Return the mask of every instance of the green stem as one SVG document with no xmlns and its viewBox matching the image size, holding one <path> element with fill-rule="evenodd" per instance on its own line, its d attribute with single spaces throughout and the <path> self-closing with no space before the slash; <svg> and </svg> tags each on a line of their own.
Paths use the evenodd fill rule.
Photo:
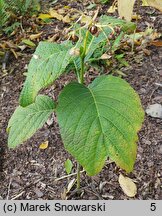
<svg viewBox="0 0 162 216">
<path fill-rule="evenodd" d="M 80 57 L 81 61 L 81 65 L 80 76 L 78 78 L 78 82 L 82 84 L 84 83 L 84 74 L 85 70 L 84 63 L 85 58 L 87 49 L 87 43 L 89 31 L 87 30 L 83 45 L 83 49 L 81 54 Z M 77 188 L 79 191 L 80 187 L 80 165 L 77 161 Z"/>
<path fill-rule="evenodd" d="M 80 76 L 79 83 L 83 84 L 84 82 L 84 75 L 85 71 L 84 62 L 86 54 L 87 48 L 87 43 L 89 32 L 88 30 L 87 30 L 83 45 L 83 49 L 82 52 L 80 56 L 81 60 L 81 67 Z"/>
<path fill-rule="evenodd" d="M 80 165 L 77 161 L 77 188 L 79 191 L 80 187 Z"/>
<path fill-rule="evenodd" d="M 83 84 L 84 82 L 84 60 L 85 59 L 81 58 L 81 65 L 80 78 L 79 83 Z"/>
</svg>

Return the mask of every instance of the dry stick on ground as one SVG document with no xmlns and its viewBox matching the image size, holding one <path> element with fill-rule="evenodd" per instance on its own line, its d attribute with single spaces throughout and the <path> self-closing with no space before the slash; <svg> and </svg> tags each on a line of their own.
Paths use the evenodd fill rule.
<svg viewBox="0 0 162 216">
<path fill-rule="evenodd" d="M 77 175 L 77 171 L 76 173 L 74 173 L 60 177 L 61 178 L 56 178 L 55 181 L 58 181 L 72 176 Z M 81 173 L 86 172 L 84 171 L 86 170 L 82 170 L 82 171 L 79 172 Z"/>
<path fill-rule="evenodd" d="M 25 191 L 21 191 L 20 193 L 10 199 L 13 200 L 14 200 L 18 198 L 24 193 L 25 193 Z"/>
<path fill-rule="evenodd" d="M 33 185 L 39 182 L 44 178 L 42 177 L 40 178 L 34 182 L 30 183 L 29 185 L 24 187 L 23 189 L 25 189 L 32 185 Z M 24 193 L 26 192 L 24 190 L 22 191 L 18 194 L 11 198 L 11 200 L 14 200 L 18 198 Z M 11 178 L 9 184 L 8 189 L 8 193 L 6 198 L 8 201 L 10 191 L 10 187 L 12 182 L 12 180 Z"/>
<path fill-rule="evenodd" d="M 95 191 L 87 188 L 89 187 L 87 186 L 83 187 L 80 189 L 80 194 L 85 191 L 94 195 L 100 200 L 104 200 L 103 199 L 98 193 L 95 189 Z M 69 196 L 68 197 L 69 200 L 72 196 L 73 197 L 76 193 L 78 196 L 78 189 L 73 190 L 75 191 L 70 192 Z"/>
<path fill-rule="evenodd" d="M 6 198 L 7 201 L 9 199 L 10 189 L 11 184 L 12 180 L 12 178 L 11 178 L 8 186 L 8 190 Z"/>
</svg>

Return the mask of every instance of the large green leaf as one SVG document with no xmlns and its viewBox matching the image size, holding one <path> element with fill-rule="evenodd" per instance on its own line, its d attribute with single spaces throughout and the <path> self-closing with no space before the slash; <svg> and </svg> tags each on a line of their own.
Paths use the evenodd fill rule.
<svg viewBox="0 0 162 216">
<path fill-rule="evenodd" d="M 42 127 L 44 123 L 45 123 L 52 112 L 54 111 L 55 105 L 54 101 L 47 96 L 40 95 L 36 97 L 35 103 L 32 104 L 26 107 L 22 107 L 20 106 L 16 109 L 11 118 L 9 121 L 7 130 L 9 131 L 8 146 L 12 148 L 13 148 L 25 141 L 33 135 L 38 129 Z"/>
<path fill-rule="evenodd" d="M 72 46 L 70 42 L 59 44 L 47 42 L 40 42 L 29 64 L 28 69 L 27 77 L 22 90 L 19 101 L 20 101 L 20 105 L 24 107 L 34 102 L 35 98 L 40 90 L 52 84 L 65 70 L 70 61 L 71 57 L 69 53 L 69 48 Z"/>
<path fill-rule="evenodd" d="M 95 175 L 101 170 L 104 165 L 105 161 L 108 156 L 118 164 L 122 168 L 128 172 L 132 171 L 136 156 L 136 148 L 137 150 L 136 142 L 138 138 L 137 133 L 140 128 L 144 118 L 144 113 L 138 96 L 131 86 L 125 81 L 120 78 L 109 76 L 102 76 L 92 81 L 94 82 L 87 87 L 78 83 L 71 83 L 66 86 L 61 93 L 58 100 L 58 107 L 56 108 L 61 134 L 65 147 L 79 162 L 82 165 L 89 175 Z"/>
</svg>

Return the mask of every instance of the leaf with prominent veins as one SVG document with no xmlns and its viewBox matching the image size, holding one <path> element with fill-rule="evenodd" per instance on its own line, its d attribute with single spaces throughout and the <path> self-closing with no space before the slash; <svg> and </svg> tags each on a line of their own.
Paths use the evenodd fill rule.
<svg viewBox="0 0 162 216">
<path fill-rule="evenodd" d="M 9 121 L 7 129 L 8 133 L 9 131 L 8 146 L 12 148 L 13 148 L 25 141 L 33 135 L 37 130 L 43 126 L 43 125 L 47 120 L 55 108 L 55 103 L 52 99 L 47 96 L 40 95 L 36 97 L 35 103 L 32 104 L 26 107 L 22 107 L 20 106 L 17 108 Z"/>
<path fill-rule="evenodd" d="M 70 47 L 72 47 L 71 43 L 69 42 L 61 44 L 52 43 L 48 42 L 40 42 L 29 64 L 27 76 L 26 80 L 19 99 L 20 105 L 24 107 L 27 106 L 35 101 L 35 98 L 40 90 L 52 84 L 61 74 L 65 72 L 65 69 L 69 63 L 71 58 L 72 58 L 69 52 Z"/>
<path fill-rule="evenodd" d="M 105 161 L 108 156 L 118 164 L 122 168 L 129 172 L 133 169 L 136 156 L 136 142 L 138 138 L 137 133 L 140 128 L 143 121 L 144 115 L 138 95 L 134 91 L 127 82 L 119 78 L 111 76 L 101 76 L 93 81 L 88 87 L 78 83 L 70 83 L 65 87 L 59 97 L 58 106 L 56 110 L 62 138 L 66 149 L 73 155 L 84 168 L 89 175 L 95 175 L 101 170 L 104 165 Z"/>
</svg>

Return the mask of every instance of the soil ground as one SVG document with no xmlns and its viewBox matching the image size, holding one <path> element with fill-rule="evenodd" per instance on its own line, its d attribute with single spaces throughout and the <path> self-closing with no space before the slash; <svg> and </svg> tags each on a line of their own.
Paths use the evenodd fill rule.
<svg viewBox="0 0 162 216">
<path fill-rule="evenodd" d="M 27 49 L 22 56 L 16 60 L 12 57 L 7 66 L 8 71 L 13 71 L 4 76 L 1 70 L 0 87 L 1 106 L 0 119 L 0 162 L 1 166 L 0 185 L 0 199 L 49 199 L 86 199 L 90 200 L 97 199 L 108 199 L 112 200 L 131 199 L 145 200 L 146 199 L 162 199 L 162 120 L 153 118 L 146 115 L 143 126 L 139 133 L 138 149 L 137 158 L 133 172 L 128 175 L 136 183 L 138 190 L 137 194 L 134 198 L 130 198 L 125 195 L 120 187 L 118 180 L 119 174 L 124 172 L 108 159 L 103 169 L 99 174 L 93 177 L 89 177 L 83 172 L 81 175 L 81 193 L 77 194 L 74 186 L 69 193 L 66 193 L 66 189 L 70 181 L 76 177 L 75 175 L 67 178 L 58 179 L 66 175 L 64 166 L 64 162 L 69 158 L 73 161 L 74 165 L 72 173 L 76 173 L 76 162 L 65 150 L 60 135 L 56 117 L 54 115 L 51 117 L 53 122 L 51 125 L 47 124 L 40 130 L 29 140 L 24 144 L 19 146 L 15 149 L 7 149 L 7 136 L 6 129 L 8 121 L 13 112 L 18 104 L 18 99 L 25 77 L 22 73 L 26 72 L 25 66 L 29 63 L 33 51 Z M 129 60 L 130 68 L 122 68 L 122 71 L 127 75 L 125 78 L 138 93 L 142 102 L 143 108 L 146 109 L 148 105 L 156 103 L 162 103 L 162 89 L 154 83 L 162 83 L 162 47 L 149 46 L 147 54 L 142 51 L 136 52 L 136 55 L 129 56 Z M 144 29 L 147 22 L 158 31 L 162 31 L 159 20 L 162 20 L 161 14 L 157 10 L 150 8 L 140 8 L 140 12 L 142 19 L 139 24 L 139 29 Z M 56 99 L 64 84 L 68 82 L 74 78 L 73 73 L 63 75 L 52 87 L 42 91 L 55 99 Z M 63 26 L 58 21 L 50 26 L 43 29 L 47 35 L 52 27 L 58 25 L 61 33 Z M 98 71 L 91 70 L 87 79 L 87 83 L 98 75 Z M 39 149 L 39 144 L 47 140 L 49 141 L 49 147 L 43 150 Z M 84 9 L 85 4 L 78 2 L 70 6 Z M 102 12 L 104 13 L 108 6 L 102 6 Z"/>
</svg>

